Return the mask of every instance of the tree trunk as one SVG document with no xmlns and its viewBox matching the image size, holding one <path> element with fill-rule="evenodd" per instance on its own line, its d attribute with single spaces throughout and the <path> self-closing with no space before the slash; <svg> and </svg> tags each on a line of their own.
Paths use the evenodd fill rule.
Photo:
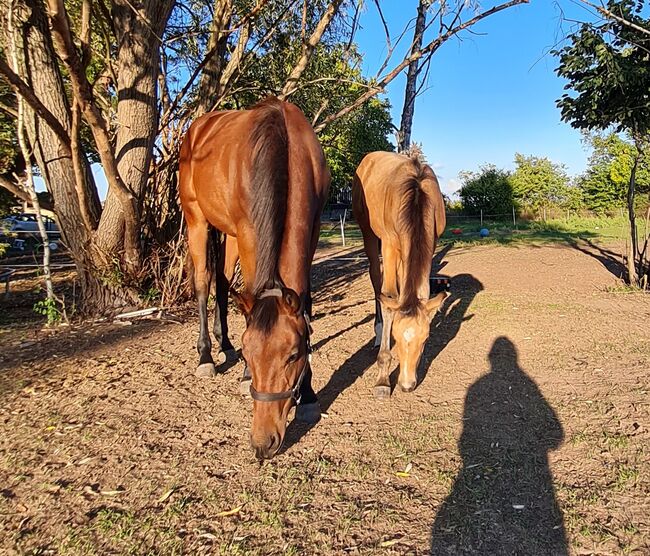
<svg viewBox="0 0 650 556">
<path fill-rule="evenodd" d="M 58 135 L 41 119 L 36 116 L 31 108 L 25 110 L 25 125 L 29 141 L 33 146 L 35 160 L 52 196 L 63 239 L 75 264 L 81 286 L 81 300 L 82 313 L 102 312 L 133 300 L 130 292 L 120 291 L 112 285 L 105 255 L 95 247 L 94 231 L 85 225 L 76 188 L 75 173 L 70 147 L 62 144 Z M 71 111 L 54 51 L 46 15 L 38 0 L 26 0 L 15 6 L 15 22 L 22 67 L 20 72 L 37 97 L 70 135 L 71 129 Z M 88 162 L 83 155 L 80 161 L 86 181 L 83 185 L 89 193 L 86 197 L 89 214 L 100 215 L 101 209 Z M 11 8 L 11 1 L 2 0 L 1 5 L 6 14 Z"/>
<path fill-rule="evenodd" d="M 154 143 L 158 129 L 157 83 L 160 61 L 160 37 L 165 29 L 174 0 L 147 0 L 139 2 L 137 14 L 130 1 L 115 0 L 112 16 L 118 43 L 116 66 L 118 96 L 115 153 L 119 175 L 135 197 L 141 202 L 149 176 Z M 122 251 L 126 224 L 120 201 L 115 191 L 109 191 L 97 235 L 98 244 L 106 252 L 114 253 Z"/>
<path fill-rule="evenodd" d="M 638 285 L 637 262 L 638 247 L 637 240 L 637 235 L 634 206 L 635 196 L 635 183 L 636 173 L 640 156 L 640 152 L 637 148 L 637 153 L 635 157 L 634 164 L 631 173 L 628 187 L 627 198 L 628 215 L 630 226 L 630 240 L 627 251 L 627 260 L 628 278 L 630 285 Z"/>
<path fill-rule="evenodd" d="M 401 117 L 398 145 L 398 152 L 404 152 L 409 149 L 411 141 L 411 135 L 417 89 L 417 78 L 419 74 L 419 66 L 420 60 L 416 59 L 409 64 L 407 74 L 404 104 Z M 419 51 L 422 48 L 423 36 L 426 24 L 426 20 L 427 4 L 426 0 L 420 0 L 417 11 L 417 15 L 414 33 L 414 37 L 411 49 L 411 53 Z"/>
</svg>

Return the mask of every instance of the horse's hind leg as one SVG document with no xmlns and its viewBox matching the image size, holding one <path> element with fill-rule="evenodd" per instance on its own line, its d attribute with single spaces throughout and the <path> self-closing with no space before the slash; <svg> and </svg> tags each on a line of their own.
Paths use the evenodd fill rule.
<svg viewBox="0 0 650 556">
<path fill-rule="evenodd" d="M 207 304 L 209 288 L 207 264 L 208 239 L 209 231 L 207 222 L 197 206 L 195 210 L 186 210 L 186 217 L 188 224 L 188 239 L 189 249 L 194 268 L 194 285 L 196 298 L 198 303 L 200 328 L 197 349 L 199 356 L 199 364 L 196 371 L 197 376 L 204 377 L 211 377 L 216 374 L 211 352 L 211 341 L 208 326 Z"/>
<path fill-rule="evenodd" d="M 382 286 L 382 281 L 381 266 L 379 256 L 380 241 L 371 229 L 368 222 L 363 222 L 359 224 L 361 229 L 364 243 L 364 248 L 369 261 L 369 273 L 375 297 L 375 323 L 374 327 L 376 336 L 375 341 L 375 347 L 379 346 L 382 333 L 383 322 L 379 298 Z"/>
<path fill-rule="evenodd" d="M 216 268 L 216 295 L 215 314 L 213 330 L 214 335 L 220 347 L 219 362 L 224 363 L 228 354 L 234 352 L 234 347 L 230 341 L 228 335 L 227 311 L 228 309 L 228 296 L 230 284 L 233 278 L 238 255 L 236 238 L 231 237 L 224 235 L 219 246 L 219 253 Z"/>
</svg>

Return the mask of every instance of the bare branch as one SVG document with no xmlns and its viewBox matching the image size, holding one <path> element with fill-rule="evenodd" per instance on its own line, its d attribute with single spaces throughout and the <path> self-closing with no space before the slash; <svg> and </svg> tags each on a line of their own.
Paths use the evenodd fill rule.
<svg viewBox="0 0 650 556">
<path fill-rule="evenodd" d="M 295 92 L 297 83 L 306 69 L 313 53 L 315 49 L 337 12 L 343 0 L 333 0 L 325 10 L 314 31 L 309 38 L 303 45 L 301 56 L 291 72 L 283 88 L 279 98 L 284 100 L 294 92 Z"/>
<path fill-rule="evenodd" d="M 69 145 L 70 138 L 67 132 L 61 123 L 46 107 L 35 94 L 29 85 L 19 76 L 14 71 L 1 57 L 0 60 L 0 73 L 5 77 L 17 94 L 23 98 L 39 117 L 43 119 L 58 137 L 64 146 Z"/>
<path fill-rule="evenodd" d="M 371 84 L 367 91 L 362 94 L 352 103 L 324 119 L 319 125 L 315 127 L 315 132 L 320 132 L 329 124 L 355 110 L 372 97 L 382 92 L 386 86 L 392 81 L 412 62 L 418 60 L 424 56 L 434 52 L 445 42 L 455 35 L 468 28 L 487 17 L 516 5 L 529 3 L 529 0 L 510 0 L 478 14 L 464 23 L 459 24 L 453 27 L 430 42 L 426 46 L 407 57 L 399 64 L 388 73 L 381 78 L 376 84 Z"/>
<path fill-rule="evenodd" d="M 603 16 L 606 18 L 615 20 L 637 31 L 641 32 L 645 34 L 650 35 L 650 29 L 645 28 L 632 22 L 627 19 L 616 14 L 610 10 L 606 9 L 603 5 L 598 5 L 593 3 L 588 0 L 577 0 L 580 2 L 596 10 Z"/>
</svg>

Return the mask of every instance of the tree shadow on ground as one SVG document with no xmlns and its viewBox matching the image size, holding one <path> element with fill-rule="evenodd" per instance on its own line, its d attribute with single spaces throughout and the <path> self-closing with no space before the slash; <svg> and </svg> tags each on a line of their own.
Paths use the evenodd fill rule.
<svg viewBox="0 0 650 556">
<path fill-rule="evenodd" d="M 568 550 L 563 518 L 556 499 L 547 453 L 559 447 L 564 437 L 561 423 L 533 380 L 519 367 L 515 345 L 506 336 L 496 339 L 489 354 L 491 370 L 470 387 L 465 398 L 463 429 L 459 443 L 463 466 L 455 480 L 452 490 L 440 508 L 433 524 L 431 536 L 431 555 L 464 554 L 507 555 L 567 555 Z"/>
<path fill-rule="evenodd" d="M 577 240 L 572 238 L 566 242 L 573 248 L 597 260 L 613 275 L 620 279 L 624 278 L 626 271 L 622 256 L 611 250 L 605 248 L 595 243 L 589 239 L 581 238 Z"/>
<path fill-rule="evenodd" d="M 477 294 L 484 289 L 482 283 L 471 274 L 460 274 L 451 278 L 450 294 L 441 310 L 432 321 L 429 340 L 426 344 L 419 369 L 418 384 L 424 380 L 428 373 L 434 360 L 457 335 L 463 323 L 474 316 L 466 314 Z"/>
</svg>

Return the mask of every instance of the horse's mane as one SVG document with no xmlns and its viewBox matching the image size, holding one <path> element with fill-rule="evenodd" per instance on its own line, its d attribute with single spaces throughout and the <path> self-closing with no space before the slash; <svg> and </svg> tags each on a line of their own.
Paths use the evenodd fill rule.
<svg viewBox="0 0 650 556">
<path fill-rule="evenodd" d="M 252 155 L 252 167 L 250 187 L 251 203 L 251 218 L 256 232 L 256 261 L 253 294 L 257 297 L 263 290 L 276 286 L 280 281 L 278 274 L 278 264 L 285 223 L 288 188 L 289 169 L 288 162 L 288 135 L 281 101 L 274 97 L 269 97 L 253 107 L 256 117 L 249 139 Z M 268 330 L 275 324 L 278 315 L 276 299 L 265 299 L 257 301 L 251 315 L 251 323 L 264 330 Z"/>
<path fill-rule="evenodd" d="M 401 167 L 404 172 L 403 180 L 395 185 L 395 190 L 401 199 L 398 217 L 397 227 L 400 233 L 400 239 L 402 250 L 406 257 L 405 281 L 401 295 L 400 310 L 405 314 L 413 314 L 416 310 L 419 302 L 418 297 L 418 289 L 420 280 L 424 274 L 429 275 L 433 250 L 433 234 L 428 228 L 426 220 L 433 202 L 419 184 L 426 178 L 425 169 L 417 158 L 411 158 L 409 162 Z"/>
</svg>

